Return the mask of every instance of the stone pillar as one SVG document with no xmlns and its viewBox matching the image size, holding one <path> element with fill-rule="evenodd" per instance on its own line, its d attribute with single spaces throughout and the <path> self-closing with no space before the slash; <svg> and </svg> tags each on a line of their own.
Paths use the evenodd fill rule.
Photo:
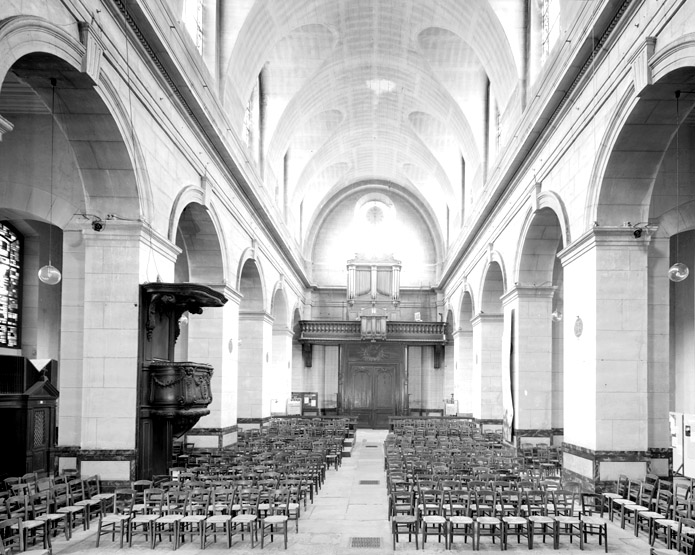
<svg viewBox="0 0 695 555">
<path fill-rule="evenodd" d="M 671 285 L 667 274 L 671 263 L 669 254 L 670 242 L 669 237 L 652 237 L 649 246 L 648 329 L 648 370 L 649 412 L 648 444 L 651 458 L 651 471 L 661 476 L 669 475 L 672 460 L 671 437 L 669 427 L 669 411 L 671 407 L 670 390 L 678 386 L 672 383 L 670 372 L 670 299 L 669 292 Z"/>
<path fill-rule="evenodd" d="M 210 414 L 202 418 L 193 429 L 188 432 L 186 440 L 201 448 L 213 448 L 220 449 L 236 442 L 237 434 L 237 395 L 238 367 L 237 363 L 238 349 L 238 316 L 241 297 L 231 286 L 225 285 L 222 290 L 228 301 L 222 308 L 205 308 L 202 315 L 193 315 L 189 317 L 189 357 L 191 361 L 211 364 L 215 370 L 211 380 L 211 389 L 213 400 L 209 406 Z"/>
<path fill-rule="evenodd" d="M 276 412 L 286 412 L 287 401 L 291 398 L 292 384 L 292 370 L 291 365 L 293 333 L 291 329 L 284 327 L 280 329 L 273 329 L 272 340 L 272 364 L 270 372 L 272 378 L 270 391 L 271 407 L 275 407 Z"/>
<path fill-rule="evenodd" d="M 502 418 L 503 414 L 502 399 L 501 351 L 502 347 L 503 314 L 486 314 L 481 312 L 472 319 L 474 364 L 472 385 L 473 397 L 473 416 L 482 424 L 484 429 L 499 429 L 502 425 Z"/>
<path fill-rule="evenodd" d="M 93 231 L 88 224 L 65 229 L 63 236 L 63 263 L 60 379 L 59 426 L 57 457 L 59 468 L 78 468 L 83 475 L 98 474 L 105 480 L 129 480 L 133 477 L 136 443 L 136 412 L 138 366 L 139 286 L 142 270 L 140 261 L 148 259 L 146 251 L 153 242 L 149 234 L 144 234 L 141 222 L 111 222 L 100 232 Z M 178 250 L 174 245 L 158 238 L 155 246 L 161 256 L 169 245 L 167 257 L 171 270 Z"/>
<path fill-rule="evenodd" d="M 518 442 L 523 441 L 552 443 L 552 431 L 552 304 L 554 287 L 541 287 L 517 285 L 502 297 L 505 319 L 511 319 L 512 310 L 516 315 L 514 321 L 516 329 L 511 330 L 511 335 L 514 339 L 514 348 L 513 361 L 504 361 L 503 368 L 510 372 L 509 364 L 514 363 L 514 376 L 511 384 L 514 403 L 514 434 Z M 511 337 L 506 336 L 503 353 L 509 353 Z"/>
<path fill-rule="evenodd" d="M 474 359 L 473 344 L 473 331 L 458 329 L 453 333 L 456 353 L 454 384 L 454 389 L 455 397 L 459 402 L 458 413 L 473 415 L 473 394 L 472 390 L 473 386 Z"/>
<path fill-rule="evenodd" d="M 565 445 L 563 460 L 565 474 L 582 480 L 588 485 L 600 489 L 606 482 L 615 480 L 620 473 L 640 479 L 646 474 L 649 457 L 648 450 L 649 400 L 647 363 L 648 359 L 648 236 L 634 237 L 631 228 L 593 228 L 559 254 L 564 270 L 564 335 L 565 339 L 564 362 Z"/>
<path fill-rule="evenodd" d="M 265 312 L 240 312 L 239 317 L 239 338 L 240 342 L 238 360 L 239 367 L 238 376 L 238 424 L 260 425 L 270 414 L 270 373 L 266 370 L 269 366 L 269 353 L 272 342 L 272 328 L 273 318 Z"/>
</svg>

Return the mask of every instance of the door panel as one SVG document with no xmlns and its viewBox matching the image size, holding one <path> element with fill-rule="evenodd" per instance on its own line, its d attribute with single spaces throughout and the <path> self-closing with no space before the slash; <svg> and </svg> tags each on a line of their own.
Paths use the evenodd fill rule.
<svg viewBox="0 0 695 555">
<path fill-rule="evenodd" d="M 371 409 L 372 397 L 372 380 L 371 369 L 368 367 L 355 367 L 353 374 L 353 408 L 360 410 L 367 410 Z"/>
<path fill-rule="evenodd" d="M 349 369 L 349 391 L 352 402 L 352 415 L 358 417 L 358 427 L 388 428 L 388 417 L 397 414 L 397 401 L 398 387 L 396 382 L 397 374 L 397 365 L 351 365 Z"/>
</svg>

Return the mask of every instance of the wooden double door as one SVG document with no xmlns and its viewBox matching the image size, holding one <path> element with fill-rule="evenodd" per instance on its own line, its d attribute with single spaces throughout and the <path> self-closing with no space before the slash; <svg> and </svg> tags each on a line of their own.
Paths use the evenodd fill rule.
<svg viewBox="0 0 695 555">
<path fill-rule="evenodd" d="M 366 428 L 387 429 L 389 425 L 389 417 L 401 415 L 405 409 L 404 401 L 407 397 L 407 381 L 403 372 L 405 347 L 401 345 L 367 344 L 350 345 L 345 347 L 341 376 L 342 412 L 358 418 L 356 426 Z"/>
<path fill-rule="evenodd" d="M 397 415 L 397 393 L 398 389 L 397 378 L 398 373 L 396 365 L 352 365 L 351 370 L 351 388 L 352 416 L 358 416 L 358 427 L 379 428 L 387 428 L 389 423 L 389 416 Z"/>
</svg>

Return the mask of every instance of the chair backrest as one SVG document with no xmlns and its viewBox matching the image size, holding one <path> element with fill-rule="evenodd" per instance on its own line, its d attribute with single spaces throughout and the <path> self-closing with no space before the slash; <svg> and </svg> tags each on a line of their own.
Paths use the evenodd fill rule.
<svg viewBox="0 0 695 555">
<path fill-rule="evenodd" d="M 163 505 L 166 497 L 166 490 L 162 488 L 147 488 L 142 492 L 144 509 L 146 514 L 161 514 Z"/>
<path fill-rule="evenodd" d="M 620 474 L 618 479 L 616 483 L 616 492 L 623 497 L 627 498 L 630 480 L 627 475 Z"/>
<path fill-rule="evenodd" d="M 31 511 L 32 519 L 35 519 L 39 516 L 47 514 L 51 512 L 53 502 L 50 490 L 44 491 L 37 491 L 37 493 L 30 495 L 27 499 L 27 505 L 30 511 Z"/>
<path fill-rule="evenodd" d="M 162 507 L 168 514 L 174 514 L 187 515 L 188 507 L 190 491 L 186 490 L 169 490 L 165 492 L 164 503 Z"/>
<path fill-rule="evenodd" d="M 114 495 L 113 512 L 114 514 L 129 515 L 133 513 L 133 509 L 137 495 L 135 490 L 127 488 L 120 488 L 115 490 Z"/>
<path fill-rule="evenodd" d="M 0 554 L 10 554 L 12 550 L 16 550 L 20 552 L 24 552 L 24 537 L 22 520 L 18 518 L 8 518 L 0 522 Z"/>
<path fill-rule="evenodd" d="M 96 474 L 88 477 L 83 480 L 83 485 L 85 498 L 91 498 L 101 493 L 100 490 L 99 478 Z"/>
<path fill-rule="evenodd" d="M 655 499 L 655 511 L 661 513 L 666 518 L 670 518 L 673 513 L 673 492 L 666 490 L 659 490 Z"/>
<path fill-rule="evenodd" d="M 637 503 L 639 503 L 642 487 L 642 485 L 640 481 L 633 480 L 629 480 L 627 494 L 626 498 Z"/>
<path fill-rule="evenodd" d="M 67 483 L 56 483 L 52 489 L 52 495 L 56 509 L 62 508 L 70 505 L 70 494 Z"/>
<path fill-rule="evenodd" d="M 15 495 L 7 498 L 5 502 L 7 508 L 7 512 L 10 518 L 19 518 L 25 521 L 29 519 L 28 495 Z"/>
<path fill-rule="evenodd" d="M 436 489 L 421 489 L 419 492 L 418 503 L 420 510 L 423 514 L 443 514 L 444 492 L 445 491 Z"/>
<path fill-rule="evenodd" d="M 551 492 L 552 496 L 552 500 L 555 510 L 555 514 L 561 514 L 567 516 L 572 516 L 574 512 L 576 497 L 576 493 L 572 491 L 559 489 Z"/>
<path fill-rule="evenodd" d="M 584 492 L 580 493 L 581 507 L 581 514 L 588 515 L 590 516 L 596 513 L 601 513 L 603 501 L 601 494 L 595 493 Z"/>
<path fill-rule="evenodd" d="M 682 517 L 679 522 L 678 532 L 677 551 L 687 553 L 685 554 L 692 555 L 695 551 L 695 536 L 692 531 L 695 527 L 695 519 L 686 517 Z"/>
<path fill-rule="evenodd" d="M 534 489 L 536 490 L 530 490 L 523 492 L 523 504 L 526 505 L 528 514 L 536 514 L 547 515 L 547 503 L 548 505 L 547 496 L 545 490 Z"/>
<path fill-rule="evenodd" d="M 205 515 L 207 516 L 210 503 L 210 489 L 202 488 L 191 489 L 189 493 L 187 512 L 190 514 Z"/>
<path fill-rule="evenodd" d="M 68 487 L 70 495 L 70 501 L 73 505 L 76 503 L 85 499 L 84 485 L 83 480 L 79 478 L 72 479 L 68 483 Z"/>
</svg>

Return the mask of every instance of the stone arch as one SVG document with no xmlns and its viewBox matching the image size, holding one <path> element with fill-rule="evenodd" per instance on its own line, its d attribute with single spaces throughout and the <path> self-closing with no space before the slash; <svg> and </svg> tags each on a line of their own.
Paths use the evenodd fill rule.
<svg viewBox="0 0 695 555">
<path fill-rule="evenodd" d="M 269 370 L 271 376 L 270 397 L 271 414 L 276 413 L 284 413 L 286 409 L 286 402 L 290 399 L 292 387 L 292 355 L 293 333 L 292 328 L 289 323 L 289 315 L 287 299 L 283 279 L 275 284 L 271 302 L 271 314 L 273 319 L 272 328 L 272 349 L 271 366 Z"/>
<path fill-rule="evenodd" d="M 177 260 L 175 267 L 175 281 L 180 282 L 185 281 L 218 284 L 223 283 L 225 274 L 223 252 L 217 219 L 214 213 L 198 202 L 191 202 L 184 206 L 174 205 L 172 212 L 172 221 L 176 216 L 175 225 L 174 235 L 169 237 L 182 251 Z"/>
<path fill-rule="evenodd" d="M 501 297 L 507 289 L 506 284 L 504 265 L 501 257 L 498 253 L 493 251 L 490 255 L 487 265 L 481 279 L 480 294 L 480 313 L 484 313 L 502 314 L 502 304 Z"/>
<path fill-rule="evenodd" d="M 695 56 L 690 66 L 683 65 L 686 59 L 678 55 L 678 60 L 672 64 L 664 64 L 678 67 L 667 74 L 660 73 L 661 79 L 640 91 L 637 99 L 634 90 L 624 96 L 620 106 L 625 112 L 615 115 L 607 132 L 609 146 L 604 156 L 598 160 L 593 174 L 594 220 L 601 226 L 621 226 L 627 223 L 648 222 L 649 218 L 654 216 L 650 211 L 655 186 L 669 184 L 667 179 L 658 185 L 656 180 L 676 132 L 676 103 L 675 91 L 688 86 L 695 75 Z M 695 94 L 681 95 L 678 103 L 681 125 L 695 105 Z M 686 50 L 693 50 L 689 44 Z M 605 169 L 601 167 L 605 159 Z"/>
<path fill-rule="evenodd" d="M 261 424 L 262 419 L 270 415 L 271 404 L 270 373 L 270 356 L 273 319 L 265 310 L 264 282 L 259 264 L 252 249 L 248 249 L 241 258 L 238 279 L 238 290 L 241 296 L 239 311 L 238 394 L 238 414 L 239 422 L 255 426 Z"/>
<path fill-rule="evenodd" d="M 465 287 L 460 299 L 458 310 L 458 327 L 454 334 L 457 355 L 454 388 L 455 395 L 459 402 L 459 413 L 473 415 L 473 377 L 475 356 L 473 340 L 473 327 L 472 323 L 475 313 L 475 308 L 473 296 L 468 287 Z"/>
<path fill-rule="evenodd" d="M 243 252 L 239 262 L 237 274 L 237 289 L 242 295 L 246 295 L 244 292 L 245 287 L 243 283 L 245 267 L 252 268 L 252 271 L 258 276 L 256 281 L 255 275 L 252 279 L 254 285 L 253 290 L 255 294 L 247 300 L 242 299 L 242 306 L 246 305 L 248 310 L 264 310 L 266 306 L 265 281 L 262 267 L 257 260 L 255 248 L 249 247 Z"/>
<path fill-rule="evenodd" d="M 537 209 L 528 213 L 520 236 L 520 242 L 516 252 L 518 253 L 517 258 L 515 275 L 517 284 L 538 286 L 542 284 L 549 285 L 553 283 L 553 272 L 558 252 L 567 244 L 564 240 L 566 232 L 554 207 L 544 206 Z M 564 215 L 560 211 L 560 216 Z"/>
<path fill-rule="evenodd" d="M 0 23 L 0 76 L 4 76 L 1 86 L 7 83 L 11 72 L 21 77 L 21 83 L 13 82 L 13 86 L 21 86 L 37 95 L 49 114 L 52 101 L 49 77 L 57 76 L 56 99 L 54 109 L 57 131 L 71 147 L 75 166 L 80 171 L 77 181 L 84 189 L 81 205 L 77 206 L 56 194 L 52 200 L 52 217 L 55 224 L 63 229 L 74 214 L 90 212 L 104 219 L 112 208 L 111 197 L 102 194 L 105 182 L 120 192 L 118 218 L 130 220 L 148 219 L 152 204 L 150 190 L 142 154 L 137 143 L 127 112 L 107 74 L 107 67 L 100 71 L 97 84 L 88 73 L 82 72 L 82 61 L 85 55 L 84 46 L 61 28 L 41 18 L 31 16 L 11 17 Z M 49 212 L 40 205 L 48 205 L 49 200 L 46 195 L 34 194 L 31 200 L 37 205 L 32 211 Z M 89 128 L 80 124 L 80 118 L 89 117 L 92 124 Z M 63 110 L 65 102 L 72 104 L 70 111 Z M 86 143 L 91 144 L 91 150 L 79 147 Z M 63 89 L 60 85 L 68 81 L 71 87 Z M 77 90 L 80 96 L 72 101 Z M 101 153 L 108 150 L 108 156 Z"/>
<path fill-rule="evenodd" d="M 535 211 L 529 211 L 523 227 L 517 252 L 516 286 L 505 299 L 505 317 L 510 320 L 507 330 L 509 359 L 505 370 L 510 376 L 510 396 L 504 401 L 510 418 L 508 424 L 510 435 L 523 442 L 551 442 L 554 435 L 561 435 L 564 427 L 563 400 L 564 387 L 562 307 L 563 291 L 563 268 L 557 254 L 565 247 L 566 223 L 562 202 L 556 195 L 550 193 Z"/>
</svg>

